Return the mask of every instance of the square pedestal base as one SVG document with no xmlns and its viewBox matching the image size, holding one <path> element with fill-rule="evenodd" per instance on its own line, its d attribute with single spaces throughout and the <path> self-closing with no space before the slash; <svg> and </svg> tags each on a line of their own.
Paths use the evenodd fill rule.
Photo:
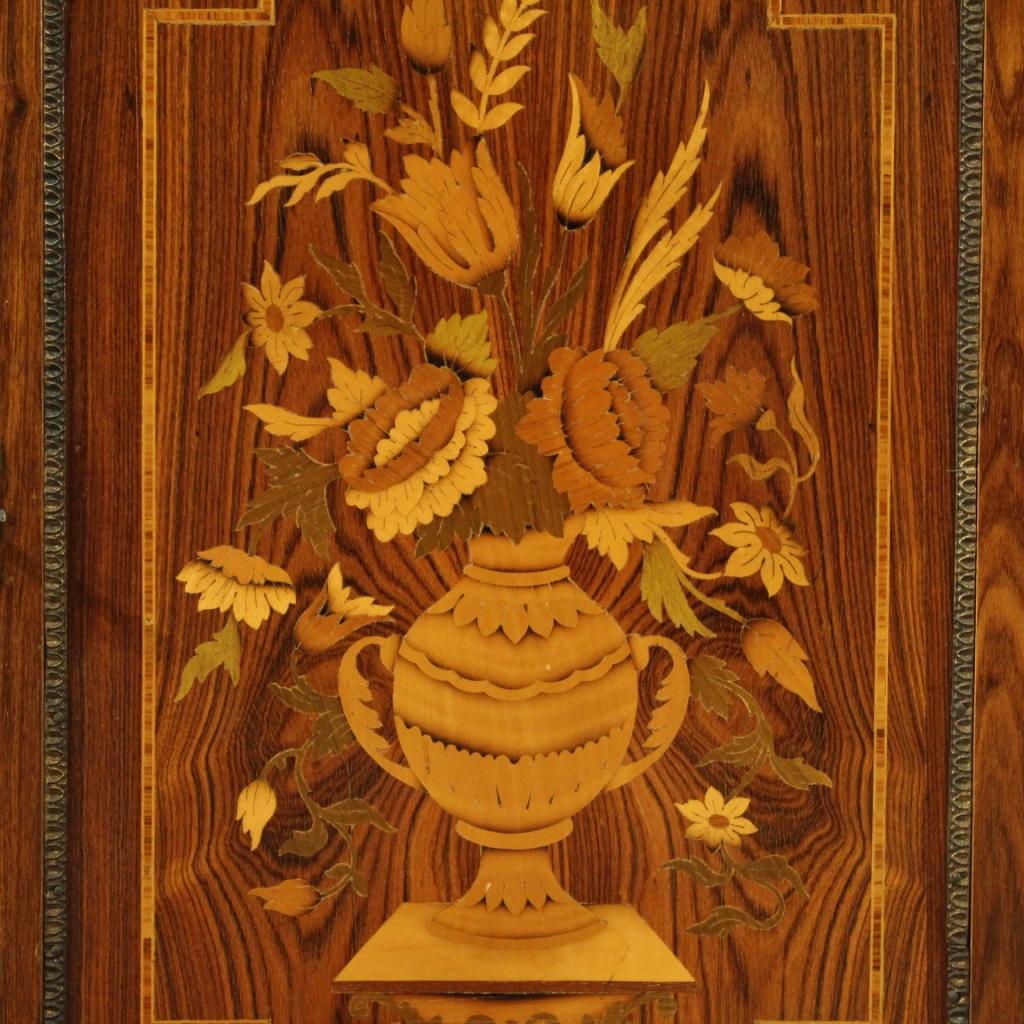
<svg viewBox="0 0 1024 1024">
<path fill-rule="evenodd" d="M 357 1019 L 367 1013 L 372 1002 L 408 1013 L 408 1019 L 463 1024 L 474 1016 L 503 1022 L 525 1020 L 546 1012 L 562 1023 L 624 1019 L 627 1008 L 652 1002 L 666 1013 L 673 1003 L 671 995 L 696 986 L 693 977 L 633 908 L 627 905 L 599 905 L 591 908 L 607 926 L 583 937 L 560 942 L 476 940 L 439 932 L 431 922 L 446 904 L 409 904 L 403 904 L 344 968 L 333 983 L 336 993 L 350 996 L 349 1014 Z"/>
</svg>

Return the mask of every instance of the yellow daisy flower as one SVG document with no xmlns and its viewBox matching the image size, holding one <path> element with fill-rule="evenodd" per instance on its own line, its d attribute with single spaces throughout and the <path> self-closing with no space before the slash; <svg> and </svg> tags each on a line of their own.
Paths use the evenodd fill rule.
<svg viewBox="0 0 1024 1024">
<path fill-rule="evenodd" d="M 221 545 L 198 553 L 197 558 L 185 565 L 176 578 L 186 584 L 186 593 L 201 595 L 198 605 L 199 610 L 231 611 L 236 620 L 256 629 L 269 618 L 271 611 L 282 614 L 296 601 L 296 594 L 290 577 L 284 569 L 273 565 L 261 558 L 231 546 Z"/>
<path fill-rule="evenodd" d="M 756 833 L 758 828 L 749 820 L 742 816 L 749 806 L 750 799 L 737 797 L 727 802 L 716 788 L 708 787 L 703 801 L 698 799 L 675 805 L 684 818 L 691 822 L 685 833 L 687 839 L 702 841 L 713 849 L 718 849 L 722 844 L 737 847 L 741 844 L 741 836 Z"/>
<path fill-rule="evenodd" d="M 316 304 L 302 299 L 306 279 L 302 275 L 282 285 L 280 276 L 269 263 L 265 261 L 259 289 L 250 284 L 243 284 L 243 292 L 248 308 L 244 318 L 250 329 L 253 344 L 264 348 L 269 362 L 280 375 L 286 370 L 290 355 L 306 361 L 313 343 L 305 328 L 312 324 L 322 311 Z"/>
<path fill-rule="evenodd" d="M 807 551 L 792 539 L 792 532 L 781 523 L 771 507 L 764 507 L 759 511 L 748 503 L 736 502 L 730 506 L 738 521 L 710 531 L 710 533 L 736 549 L 729 558 L 724 571 L 727 576 L 741 578 L 748 577 L 760 570 L 762 580 L 769 596 L 777 595 L 785 579 L 798 586 L 808 586 L 809 582 L 801 557 L 806 555 Z"/>
</svg>

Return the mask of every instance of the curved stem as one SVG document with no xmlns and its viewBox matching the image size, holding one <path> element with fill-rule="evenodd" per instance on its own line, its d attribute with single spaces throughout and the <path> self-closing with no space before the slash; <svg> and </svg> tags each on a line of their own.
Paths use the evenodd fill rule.
<svg viewBox="0 0 1024 1024">
<path fill-rule="evenodd" d="M 790 479 L 790 495 L 783 514 L 788 515 L 795 501 L 798 485 L 801 481 L 797 453 L 792 443 L 780 429 L 777 425 L 773 425 L 769 431 L 780 439 L 785 448 L 790 461 L 791 468 L 788 474 Z"/>
</svg>

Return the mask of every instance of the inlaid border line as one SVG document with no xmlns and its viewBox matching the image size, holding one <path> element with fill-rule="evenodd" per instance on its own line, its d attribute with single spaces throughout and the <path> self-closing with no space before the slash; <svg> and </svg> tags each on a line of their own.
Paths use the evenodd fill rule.
<svg viewBox="0 0 1024 1024">
<path fill-rule="evenodd" d="M 139 1010 L 141 1024 L 162 1024 L 155 1019 L 156 908 L 155 904 L 156 806 L 155 751 L 156 711 L 156 526 L 156 362 L 157 204 L 159 71 L 159 29 L 161 25 L 266 27 L 276 23 L 276 0 L 260 0 L 257 7 L 245 9 L 216 8 L 204 9 L 144 8 L 141 27 L 141 123 L 142 241 L 141 308 L 142 352 L 141 395 L 142 675 L 141 817 L 140 866 L 140 973 Z M 267 1021 L 222 1021 L 215 1024 L 271 1024 Z"/>
<path fill-rule="evenodd" d="M 42 517 L 43 551 L 43 589 L 42 622 L 43 637 L 42 836 L 42 972 L 41 1017 L 44 1022 L 64 1022 L 67 1008 L 68 706 L 66 480 L 66 337 L 64 159 L 65 135 L 65 0 L 43 0 L 41 7 L 42 169 L 43 226 L 42 311 L 43 498 Z"/>
<path fill-rule="evenodd" d="M 976 609 L 979 376 L 981 310 L 985 0 L 960 0 L 959 193 L 956 454 L 953 620 L 950 717 L 947 847 L 946 929 L 947 1013 L 949 1024 L 967 1024 L 970 1018 L 970 923 Z"/>
<path fill-rule="evenodd" d="M 842 13 L 790 14 L 783 12 L 783 0 L 768 0 L 768 28 L 783 30 L 876 30 L 881 37 L 879 148 L 878 334 L 877 426 L 876 431 L 876 529 L 874 686 L 871 875 L 870 880 L 869 1021 L 862 1024 L 884 1024 L 886 821 L 890 598 L 891 510 L 891 388 L 893 355 L 894 245 L 895 117 L 896 101 L 895 75 L 897 16 L 891 13 L 865 14 Z M 821 1022 L 762 1022 L 757 1024 L 817 1024 Z"/>
</svg>

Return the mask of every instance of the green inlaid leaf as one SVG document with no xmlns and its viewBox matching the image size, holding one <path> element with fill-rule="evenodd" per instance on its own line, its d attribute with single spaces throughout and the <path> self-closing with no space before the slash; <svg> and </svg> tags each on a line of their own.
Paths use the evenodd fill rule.
<svg viewBox="0 0 1024 1024">
<path fill-rule="evenodd" d="M 174 699 L 179 701 L 186 697 L 196 683 L 204 681 L 219 668 L 223 667 L 230 677 L 233 683 L 237 685 L 240 675 L 241 640 L 237 623 L 233 616 L 229 616 L 223 628 L 215 634 L 212 639 L 198 645 L 193 656 L 186 664 L 182 672 L 179 688 Z"/>
<path fill-rule="evenodd" d="M 312 78 L 324 81 L 343 97 L 355 104 L 359 109 L 369 113 L 385 114 L 397 107 L 400 93 L 398 83 L 380 68 L 374 65 L 369 71 L 358 68 L 345 68 L 316 72 Z"/>
</svg>

